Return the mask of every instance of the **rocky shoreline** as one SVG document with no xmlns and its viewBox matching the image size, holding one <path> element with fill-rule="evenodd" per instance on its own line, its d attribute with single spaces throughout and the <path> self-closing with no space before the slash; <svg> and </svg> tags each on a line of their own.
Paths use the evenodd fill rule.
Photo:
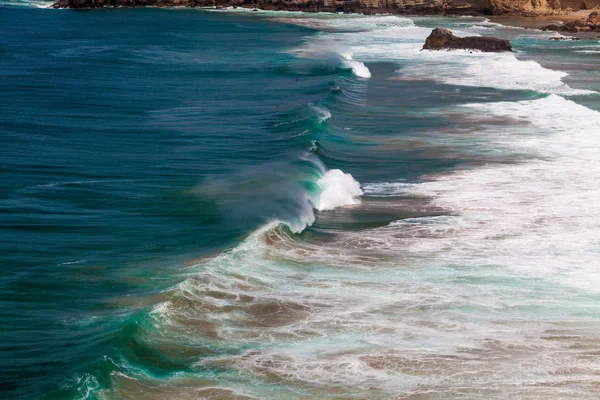
<svg viewBox="0 0 600 400">
<path fill-rule="evenodd" d="M 401 2 L 382 0 L 374 0 L 367 4 L 362 1 L 348 0 L 341 1 L 337 0 L 59 0 L 53 4 L 53 8 L 89 8 L 112 7 L 189 7 L 194 8 L 211 7 L 222 8 L 229 7 L 271 11 L 333 12 L 356 13 L 368 14 L 389 13 L 422 14 L 440 14 L 445 12 L 447 0 L 400 0 Z"/>
<path fill-rule="evenodd" d="M 542 28 L 542 30 L 547 31 L 552 31 L 574 33 L 588 32 L 589 33 L 593 32 L 600 33 L 600 13 L 596 12 L 592 12 L 586 19 L 582 19 L 559 25 L 554 24 L 548 25 Z"/>
<path fill-rule="evenodd" d="M 371 14 L 387 13 L 392 14 L 437 15 L 510 15 L 530 16 L 553 15 L 559 14 L 584 7 L 600 8 L 600 0 L 588 0 L 584 2 L 570 4 L 578 0 L 58 0 L 53 4 L 53 8 L 72 8 L 131 7 L 235 7 L 273 11 L 335 12 Z"/>
<path fill-rule="evenodd" d="M 316 0 L 58 0 L 51 7 L 56 8 L 70 8 L 77 9 L 109 7 L 157 7 L 224 8 L 229 7 L 271 11 L 331 12 L 336 12 L 370 14 L 390 13 L 397 14 L 442 14 L 446 12 L 446 0 L 409 0 L 401 5 L 391 2 L 376 0 L 368 4 L 358 1 Z"/>
<path fill-rule="evenodd" d="M 469 16 L 486 16 L 500 24 L 568 33 L 580 39 L 593 39 L 600 38 L 596 33 L 600 33 L 600 16 L 598 12 L 590 12 L 589 7 L 600 10 L 600 0 L 587 0 L 580 3 L 576 0 L 397 0 L 57 0 L 51 7 L 56 8 L 87 9 L 111 7 L 116 8 L 156 7 L 161 8 L 240 8 L 254 10 L 277 11 L 354 13 L 367 15 L 382 14 Z M 565 6 L 572 4 L 575 8 Z"/>
</svg>

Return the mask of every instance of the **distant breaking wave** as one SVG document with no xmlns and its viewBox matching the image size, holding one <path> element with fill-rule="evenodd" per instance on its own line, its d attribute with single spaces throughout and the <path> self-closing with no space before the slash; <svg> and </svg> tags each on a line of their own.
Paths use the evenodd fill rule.
<svg viewBox="0 0 600 400">
<path fill-rule="evenodd" d="M 325 41 L 317 41 L 301 48 L 293 50 L 291 53 L 305 61 L 300 66 L 314 74 L 320 71 L 331 73 L 341 70 L 350 70 L 354 76 L 367 79 L 371 77 L 371 73 L 367 66 L 363 63 L 353 59 L 352 53 L 340 48 L 336 43 Z"/>
<path fill-rule="evenodd" d="M 365 78 L 370 78 L 371 74 L 370 70 L 364 65 L 364 63 L 353 60 L 351 54 L 341 56 L 345 59 L 342 62 L 342 66 L 351 69 L 353 74 L 358 77 Z"/>
</svg>

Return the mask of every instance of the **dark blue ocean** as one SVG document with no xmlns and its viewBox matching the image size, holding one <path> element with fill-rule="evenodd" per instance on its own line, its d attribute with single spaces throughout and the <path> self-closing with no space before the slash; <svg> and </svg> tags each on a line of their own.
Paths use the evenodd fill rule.
<svg viewBox="0 0 600 400">
<path fill-rule="evenodd" d="M 0 1 L 0 399 L 297 399 L 598 398 L 600 394 L 600 226 L 600 45 L 596 40 L 550 41 L 554 33 L 505 27 L 481 18 L 406 17 L 179 9 L 51 10 L 45 2 Z M 419 51 L 432 27 L 447 26 L 458 35 L 491 35 L 512 40 L 515 53 L 439 52 Z"/>
</svg>

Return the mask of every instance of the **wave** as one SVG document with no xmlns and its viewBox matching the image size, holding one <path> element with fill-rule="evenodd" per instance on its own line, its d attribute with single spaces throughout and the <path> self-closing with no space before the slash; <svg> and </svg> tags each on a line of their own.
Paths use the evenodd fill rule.
<svg viewBox="0 0 600 400">
<path fill-rule="evenodd" d="M 351 69 L 352 73 L 356 76 L 367 79 L 371 77 L 371 73 L 369 69 L 363 63 L 353 60 L 351 55 L 341 55 L 344 59 L 341 64 L 343 67 Z"/>
<path fill-rule="evenodd" d="M 201 201 L 218 205 L 221 214 L 225 216 L 232 226 L 244 223 L 262 224 L 274 221 L 285 224 L 294 232 L 299 233 L 315 222 L 315 210 L 322 211 L 359 203 L 362 192 L 360 185 L 352 176 L 337 169 L 328 170 L 314 154 L 306 153 L 293 162 L 272 162 L 245 168 L 227 179 L 209 179 L 195 187 L 192 192 Z"/>
<path fill-rule="evenodd" d="M 313 74 L 317 74 L 321 71 L 325 71 L 331 73 L 341 70 L 350 70 L 352 74 L 358 77 L 367 79 L 371 77 L 371 73 L 367 66 L 363 63 L 353 59 L 352 53 L 330 41 L 314 41 L 300 48 L 295 49 L 290 52 L 305 61 L 295 67 L 310 71 Z"/>
<path fill-rule="evenodd" d="M 327 108 L 313 104 L 309 104 L 307 107 L 285 114 L 283 121 L 279 122 L 273 123 L 273 128 L 282 128 L 287 131 L 301 130 L 302 135 L 311 131 L 311 128 L 315 128 L 315 126 L 323 123 L 331 118 L 331 113 Z"/>
<path fill-rule="evenodd" d="M 342 171 L 338 169 L 334 169 L 326 172 L 317 182 L 321 189 L 318 202 L 316 209 L 320 211 L 327 210 L 332 210 L 342 206 L 356 204 L 360 204 L 359 198 L 363 193 L 358 182 L 350 174 L 346 174 Z"/>
<path fill-rule="evenodd" d="M 316 111 L 319 123 L 322 123 L 330 119 L 332 115 L 330 111 L 327 108 L 316 106 L 311 107 Z"/>
</svg>

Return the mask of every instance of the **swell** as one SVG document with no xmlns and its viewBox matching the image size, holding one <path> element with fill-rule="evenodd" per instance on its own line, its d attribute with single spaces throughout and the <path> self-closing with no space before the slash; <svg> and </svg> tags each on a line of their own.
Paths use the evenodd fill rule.
<svg viewBox="0 0 600 400">
<path fill-rule="evenodd" d="M 84 397 L 94 394 L 101 398 L 395 398 L 400 392 L 410 397 L 552 396 L 558 386 L 584 397 L 596 390 L 592 382 L 599 366 L 594 359 L 598 338 L 597 297 L 579 290 L 573 297 L 565 286 L 589 290 L 597 277 L 585 264 L 593 254 L 597 209 L 593 181 L 585 174 L 585 165 L 595 171 L 596 140 L 583 134 L 598 127 L 597 113 L 554 94 L 518 102 L 479 101 L 456 107 L 475 128 L 466 136 L 471 147 L 455 157 L 483 149 L 501 152 L 512 145 L 531 159 L 516 159 L 509 153 L 506 164 L 472 165 L 448 173 L 449 165 L 436 161 L 435 165 L 425 163 L 457 147 L 461 137 L 447 138 L 456 132 L 416 130 L 416 133 L 401 136 L 410 124 L 393 126 L 393 134 L 379 131 L 366 136 L 355 122 L 374 112 L 365 85 L 366 79 L 342 64 L 349 41 L 357 40 L 352 56 L 367 62 L 396 56 L 382 51 L 380 42 L 366 46 L 361 37 L 369 35 L 341 33 L 342 46 L 327 44 L 328 51 L 299 55 L 297 63 L 285 70 L 332 78 L 331 82 L 312 89 L 323 97 L 272 118 L 272 129 L 289 133 L 290 143 L 304 146 L 291 152 L 288 159 L 237 172 L 234 178 L 206 180 L 193 189 L 196 196 L 226 200 L 219 204 L 232 222 L 254 218 L 259 227 L 230 249 L 194 262 L 182 272 L 182 281 L 149 303 L 152 311 L 144 310 L 123 329 L 118 356 L 105 359 L 96 375 L 83 375 L 76 384 Z M 461 81 L 457 73 L 472 63 L 454 60 L 459 66 L 438 81 L 461 88 L 485 86 L 489 76 L 469 75 Z M 404 49 L 410 54 L 423 30 L 399 20 L 390 32 L 388 25 L 380 29 L 389 35 L 404 32 Z M 562 74 L 546 74 L 527 89 L 582 95 L 561 84 Z M 402 151 L 420 152 L 429 139 L 440 144 L 437 154 L 396 162 Z M 360 166 L 379 179 L 362 186 L 345 171 Z M 360 221 L 360 211 L 373 225 L 349 229 L 338 221 Z M 569 232 L 569 244 L 583 237 L 576 252 L 559 243 L 563 232 Z M 449 118 L 441 117 L 428 108 L 421 118 L 410 122 Z M 535 249 L 549 238 L 560 254 L 553 253 L 551 246 Z M 408 68 L 397 73 L 404 78 L 418 79 Z M 563 121 L 555 110 L 569 110 L 570 120 Z M 582 271 L 594 277 L 592 284 L 581 282 Z M 488 101 L 499 93 L 475 92 Z M 493 58 L 478 57 L 484 66 L 496 63 Z M 569 194 L 582 188 L 593 188 L 574 198 Z M 477 117 L 481 113 L 495 117 L 484 123 Z M 565 273 L 569 257 L 577 268 Z M 420 179 L 399 179 L 398 171 Z M 549 363 L 531 363 L 542 355 Z M 565 308 L 576 317 L 565 321 Z"/>
<path fill-rule="evenodd" d="M 261 161 L 253 166 L 241 166 L 226 176 L 210 175 L 184 194 L 210 209 L 211 213 L 223 215 L 226 225 L 236 226 L 243 223 L 258 226 L 242 242 L 223 252 L 191 262 L 181 276 L 181 283 L 166 289 L 162 293 L 114 301 L 132 311 L 123 315 L 123 328 L 116 339 L 109 339 L 115 351 L 87 367 L 91 371 L 66 382 L 58 395 L 74 398 L 189 398 L 193 397 L 246 398 L 249 390 L 236 390 L 234 374 L 228 368 L 202 364 L 198 361 L 228 354 L 238 354 L 264 340 L 278 340 L 297 335 L 286 328 L 309 315 L 313 306 L 278 294 L 279 279 L 287 279 L 275 252 L 289 249 L 318 251 L 318 242 L 306 243 L 299 239 L 316 220 L 317 212 L 331 212 L 344 206 L 360 204 L 362 190 L 359 183 L 351 175 L 336 168 L 327 168 L 316 153 L 318 139 L 329 135 L 332 113 L 323 103 L 339 96 L 338 78 L 356 80 L 363 79 L 366 67 L 338 54 L 333 58 L 327 56 L 316 63 L 331 63 L 329 67 L 315 69 L 313 61 L 274 69 L 276 73 L 295 78 L 299 72 L 308 79 L 295 79 L 311 101 L 301 105 L 285 105 L 283 110 L 265 116 L 266 129 L 274 133 L 282 154 L 272 154 L 272 160 Z M 170 122 L 164 115 L 193 122 L 198 120 L 198 114 L 209 111 L 204 108 L 165 110 L 152 115 L 156 122 L 167 127 Z M 309 79 L 320 75 L 326 78 L 313 83 Z M 276 148 L 272 143 L 264 143 L 267 149 Z M 266 392 L 252 398 L 264 398 Z M 126 306 L 133 301 L 136 307 Z M 352 72 L 357 67 L 360 73 Z"/>
</svg>

